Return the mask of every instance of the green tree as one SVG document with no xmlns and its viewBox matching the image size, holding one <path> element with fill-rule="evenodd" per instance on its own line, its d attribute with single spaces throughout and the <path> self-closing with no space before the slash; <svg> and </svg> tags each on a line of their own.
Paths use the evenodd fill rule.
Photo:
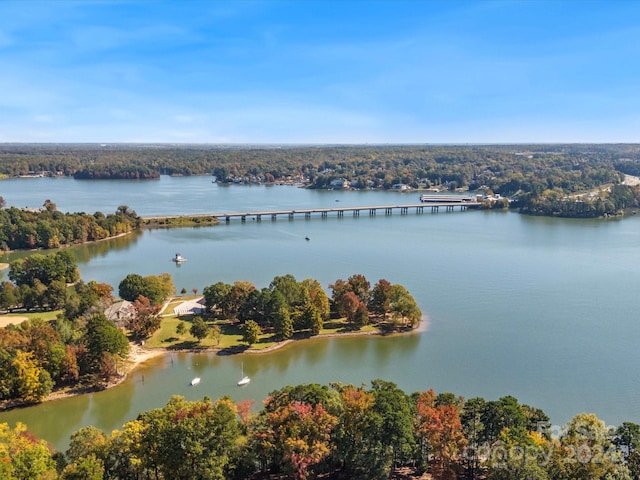
<svg viewBox="0 0 640 480">
<path fill-rule="evenodd" d="M 259 337 L 262 333 L 260 327 L 256 322 L 252 320 L 248 320 L 244 325 L 242 334 L 244 342 L 250 346 L 258 342 Z"/>
<path fill-rule="evenodd" d="M 210 335 L 216 342 L 216 346 L 219 346 L 220 342 L 222 338 L 222 331 L 220 326 L 218 325 L 212 325 L 210 328 Z"/>
<path fill-rule="evenodd" d="M 209 327 L 201 316 L 195 316 L 192 321 L 192 325 L 190 328 L 190 334 L 196 338 L 200 341 L 208 336 L 209 332 Z"/>
<path fill-rule="evenodd" d="M 301 286 L 308 292 L 307 295 L 309 299 L 309 303 L 317 310 L 320 315 L 322 320 L 325 321 L 329 318 L 330 312 L 330 302 L 326 292 L 324 290 L 319 282 L 314 279 L 309 278 L 301 281 Z"/>
<path fill-rule="evenodd" d="M 321 314 L 315 306 L 310 302 L 305 308 L 303 315 L 304 321 L 305 326 L 309 329 L 312 335 L 318 335 L 321 331 L 323 327 L 323 319 Z"/>
<path fill-rule="evenodd" d="M 56 479 L 56 464 L 51 452 L 44 440 L 39 440 L 29 432 L 24 424 L 18 422 L 13 430 L 5 423 L 0 423 L 0 465 L 0 478 L 11 480 L 26 479 Z"/>
<path fill-rule="evenodd" d="M 413 415 L 411 403 L 409 397 L 393 383 L 381 380 L 373 380 L 371 390 L 375 398 L 374 411 L 381 419 L 379 434 L 380 443 L 385 447 L 383 455 L 390 455 L 387 462 L 391 465 L 403 464 L 415 456 L 416 444 L 413 427 Z"/>
<path fill-rule="evenodd" d="M 142 425 L 140 442 L 141 462 L 145 469 L 158 473 L 158 478 L 184 479 L 223 480 L 227 478 L 226 471 L 239 439 L 240 429 L 237 419 L 237 410 L 232 401 L 226 398 L 212 402 L 207 399 L 195 402 L 187 402 L 184 398 L 175 396 L 162 408 L 143 413 L 137 418 Z"/>
<path fill-rule="evenodd" d="M 222 282 L 218 282 L 203 289 L 203 294 L 208 312 L 217 313 L 224 318 L 229 318 L 230 307 L 229 302 L 229 297 L 232 287 L 232 285 Z"/>
<path fill-rule="evenodd" d="M 184 321 L 180 321 L 176 327 L 176 333 L 179 335 L 184 335 L 186 332 L 186 325 Z"/>
<path fill-rule="evenodd" d="M 300 307 L 306 303 L 306 291 L 297 281 L 293 275 L 287 274 L 287 275 L 274 277 L 269 287 L 274 292 L 279 292 L 284 298 L 289 307 L 292 308 Z"/>
<path fill-rule="evenodd" d="M 227 316 L 231 318 L 237 317 L 240 310 L 251 293 L 256 290 L 255 286 L 250 282 L 246 281 L 235 281 L 228 293 L 226 300 L 227 308 Z"/>
<path fill-rule="evenodd" d="M 615 450 L 612 440 L 612 430 L 606 427 L 605 423 L 593 414 L 582 413 L 573 417 L 565 427 L 565 431 L 560 440 L 560 447 L 557 451 L 551 466 L 551 477 L 566 478 L 581 480 L 607 478 L 629 478 L 629 474 L 619 455 Z"/>
<path fill-rule="evenodd" d="M 53 280 L 49 285 L 46 292 L 46 302 L 51 310 L 57 310 L 63 308 L 66 302 L 67 292 L 67 288 L 65 282 L 61 280 Z"/>
<path fill-rule="evenodd" d="M 158 276 L 150 275 L 144 277 L 144 290 L 141 294 L 149 299 L 150 302 L 154 305 L 160 305 L 168 298 L 175 293 L 175 287 L 171 275 L 167 273 L 163 273 Z"/>
<path fill-rule="evenodd" d="M 369 323 L 369 313 L 364 303 L 360 303 L 357 308 L 353 316 L 353 323 L 359 328 L 363 327 Z"/>
<path fill-rule="evenodd" d="M 66 459 L 71 463 L 76 462 L 90 455 L 94 455 L 101 459 L 105 459 L 105 454 L 108 444 L 108 438 L 102 431 L 94 426 L 87 426 L 75 431 L 70 438 L 69 446 L 65 453 Z"/>
<path fill-rule="evenodd" d="M 293 321 L 291 317 L 289 307 L 284 298 L 283 295 L 276 291 L 272 296 L 271 315 L 272 320 L 276 333 L 280 339 L 286 340 L 292 337 L 294 332 Z"/>
<path fill-rule="evenodd" d="M 128 274 L 120 283 L 118 289 L 120 298 L 133 302 L 141 295 L 144 295 L 146 287 L 146 283 L 143 277 L 138 274 Z"/>
<path fill-rule="evenodd" d="M 122 358 L 126 356 L 129 350 L 129 344 L 126 337 L 113 323 L 108 320 L 104 314 L 95 314 L 90 316 L 87 322 L 87 328 L 84 340 L 90 359 L 92 371 L 97 371 L 103 358 L 103 353 L 106 353 L 118 356 Z"/>
<path fill-rule="evenodd" d="M 88 456 L 83 457 L 76 462 L 70 464 L 65 467 L 62 474 L 62 480 L 103 480 L 105 471 L 104 465 L 102 460 L 92 454 Z"/>
<path fill-rule="evenodd" d="M 389 297 L 389 305 L 390 311 L 394 319 L 410 326 L 414 327 L 419 324 L 422 314 L 413 297 L 406 288 L 397 284 L 391 286 Z"/>
<path fill-rule="evenodd" d="M 10 311 L 18 305 L 18 299 L 16 293 L 16 288 L 12 282 L 6 281 L 2 281 L 0 284 L 0 307 L 1 309 Z"/>
<path fill-rule="evenodd" d="M 244 322 L 251 319 L 255 321 L 263 328 L 267 327 L 272 325 L 271 311 L 272 299 L 272 292 L 267 288 L 262 288 L 264 289 L 252 291 L 240 307 L 238 314 L 238 318 Z"/>
</svg>

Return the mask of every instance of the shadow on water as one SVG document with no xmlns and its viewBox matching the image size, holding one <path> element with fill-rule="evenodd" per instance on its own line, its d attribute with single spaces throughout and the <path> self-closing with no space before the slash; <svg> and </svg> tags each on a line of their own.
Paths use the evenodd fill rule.
<svg viewBox="0 0 640 480">
<path fill-rule="evenodd" d="M 97 242 L 89 243 L 72 247 L 71 251 L 75 257 L 78 263 L 88 263 L 92 258 L 99 257 L 103 257 L 115 251 L 124 251 L 134 247 L 143 234 L 142 232 L 132 232 L 123 236 Z"/>
</svg>

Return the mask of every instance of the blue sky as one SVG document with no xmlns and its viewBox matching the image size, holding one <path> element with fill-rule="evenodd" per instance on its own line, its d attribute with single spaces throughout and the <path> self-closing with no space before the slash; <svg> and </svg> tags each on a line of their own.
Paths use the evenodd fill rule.
<svg viewBox="0 0 640 480">
<path fill-rule="evenodd" d="M 636 1 L 347 1 L 161 1 L 1 0 L 0 5 L 0 142 L 316 143 L 640 142 L 640 2 Z"/>
</svg>

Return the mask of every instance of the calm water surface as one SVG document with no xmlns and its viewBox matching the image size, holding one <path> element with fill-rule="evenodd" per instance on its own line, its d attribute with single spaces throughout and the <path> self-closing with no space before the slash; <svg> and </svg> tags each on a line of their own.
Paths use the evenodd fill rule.
<svg viewBox="0 0 640 480">
<path fill-rule="evenodd" d="M 123 384 L 110 390 L 0 414 L 0 421 L 23 421 L 38 435 L 64 449 L 72 432 L 89 423 L 110 432 L 143 410 L 163 406 L 173 393 L 192 399 L 229 395 L 236 400 L 253 399 L 259 403 L 271 390 L 290 384 L 313 382 L 367 383 L 375 377 L 393 381 L 407 392 L 429 389 L 492 399 L 508 394 L 546 411 L 555 423 L 563 423 L 581 411 L 593 412 L 611 425 L 626 420 L 640 422 L 640 382 L 638 376 L 640 325 L 637 321 L 637 290 L 640 283 L 640 223 L 636 217 L 615 221 L 531 218 L 510 212 L 468 212 L 385 215 L 319 219 L 236 221 L 214 227 L 156 230 L 74 249 L 84 279 L 110 283 L 114 288 L 127 273 L 154 274 L 170 272 L 178 289 L 202 288 L 218 281 L 250 280 L 259 288 L 266 287 L 275 275 L 293 274 L 299 280 L 312 276 L 325 285 L 360 272 L 373 284 L 381 277 L 410 289 L 426 317 L 421 332 L 409 336 L 318 339 L 292 345 L 274 353 L 225 357 L 211 354 L 166 354 L 135 371 Z M 0 181 L 0 193 L 11 206 L 39 206 L 49 198 L 63 211 L 110 212 L 126 204 L 142 215 L 352 205 L 413 203 L 417 194 L 378 192 L 319 192 L 289 187 L 219 187 L 207 177 L 181 178 L 162 177 L 158 182 L 82 182 L 65 178 Z M 242 366 L 253 380 L 247 388 L 236 388 Z M 178 267 L 169 260 L 177 250 L 189 260 Z M 201 376 L 202 384 L 189 388 L 189 380 Z M 31 192 L 46 192 L 40 200 Z"/>
</svg>

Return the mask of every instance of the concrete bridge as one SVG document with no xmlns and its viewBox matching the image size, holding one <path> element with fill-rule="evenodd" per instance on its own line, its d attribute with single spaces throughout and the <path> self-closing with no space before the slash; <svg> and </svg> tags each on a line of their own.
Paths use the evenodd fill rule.
<svg viewBox="0 0 640 480">
<path fill-rule="evenodd" d="M 235 218 L 245 222 L 249 218 L 260 222 L 263 217 L 276 220 L 278 216 L 285 216 L 292 220 L 297 217 L 309 219 L 313 215 L 318 215 L 322 218 L 326 218 L 330 215 L 344 218 L 345 213 L 349 213 L 354 217 L 358 217 L 363 213 L 370 216 L 374 216 L 378 214 L 391 215 L 395 212 L 405 215 L 414 211 L 418 215 L 426 210 L 435 213 L 441 208 L 448 212 L 456 209 L 465 210 L 471 208 L 478 208 L 481 203 L 474 202 L 435 202 L 398 205 L 380 205 L 326 208 L 291 209 L 268 210 L 245 212 L 231 212 L 185 215 L 147 216 L 141 218 L 146 221 L 156 221 L 166 219 L 174 219 L 183 217 L 194 218 L 209 218 L 213 217 L 228 222 Z"/>
</svg>

